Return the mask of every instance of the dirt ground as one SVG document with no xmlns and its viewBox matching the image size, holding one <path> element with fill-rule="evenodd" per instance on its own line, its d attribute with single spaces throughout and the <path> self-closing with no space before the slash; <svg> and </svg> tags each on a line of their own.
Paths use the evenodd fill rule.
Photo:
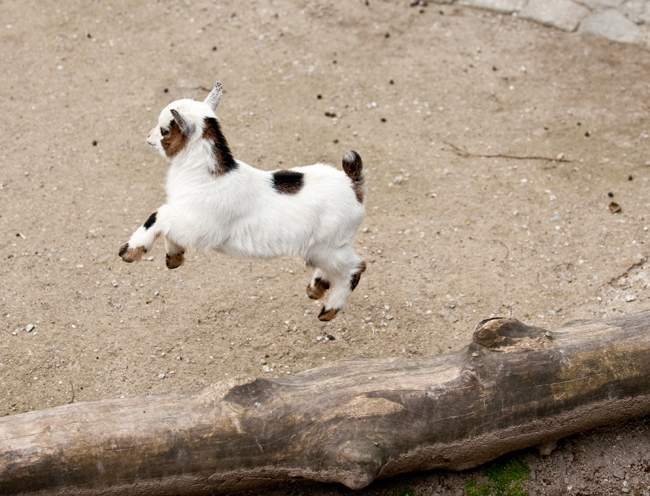
<svg viewBox="0 0 650 496">
<path fill-rule="evenodd" d="M 74 402 L 155 394 L 197 388 L 239 373 L 281 378 L 353 354 L 374 357 L 435 355 L 467 346 L 476 322 L 493 315 L 514 316 L 528 324 L 552 328 L 576 318 L 598 318 L 649 309 L 650 266 L 644 265 L 648 253 L 650 153 L 649 88 L 650 53 L 646 49 L 559 31 L 512 17 L 450 5 L 409 6 L 407 1 L 206 0 L 133 2 L 120 0 L 29 2 L 2 0 L 0 104 L 3 110 L 0 189 L 0 414 L 12 415 Z M 203 99 L 218 78 L 226 91 L 217 113 L 236 158 L 269 171 L 322 161 L 339 166 L 345 151 L 355 149 L 363 157 L 367 183 L 367 215 L 355 246 L 369 266 L 343 312 L 329 324 L 317 321 L 319 306 L 304 294 L 312 272 L 299 259 L 240 260 L 209 252 L 188 252 L 183 268 L 166 270 L 162 242 L 139 264 L 125 265 L 117 255 L 120 245 L 164 200 L 163 184 L 167 163 L 144 143 L 163 106 L 180 97 Z M 531 494 L 650 494 L 650 417 L 568 438 L 548 457 L 522 452 L 532 471 L 525 488 Z M 462 473 L 432 472 L 379 481 L 357 494 L 463 494 L 468 481 L 482 473 L 480 468 Z M 352 494 L 341 486 L 295 486 L 268 494 Z M 622 207 L 617 214 L 609 209 L 611 201 Z"/>
</svg>

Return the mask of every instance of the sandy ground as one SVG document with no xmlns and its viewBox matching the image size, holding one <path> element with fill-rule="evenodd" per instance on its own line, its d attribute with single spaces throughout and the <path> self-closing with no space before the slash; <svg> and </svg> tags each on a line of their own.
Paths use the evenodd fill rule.
<svg viewBox="0 0 650 496">
<path fill-rule="evenodd" d="M 646 269 L 650 170 L 648 106 L 650 53 L 645 49 L 562 32 L 510 17 L 444 4 L 412 9 L 406 1 L 203 1 L 76 1 L 30 2 L 2 0 L 1 57 L 2 146 L 0 160 L 0 413 L 10 415 L 80 401 L 154 394 L 196 388 L 238 373 L 278 378 L 347 356 L 360 355 L 373 357 L 434 355 L 466 346 L 476 322 L 493 315 L 515 316 L 526 323 L 551 328 L 576 318 L 597 318 L 647 309 L 650 268 Z M 345 151 L 354 149 L 363 157 L 368 187 L 367 216 L 355 244 L 369 266 L 344 311 L 329 324 L 317 321 L 319 305 L 305 296 L 311 272 L 300 259 L 236 260 L 216 253 L 188 252 L 186 265 L 172 272 L 165 268 L 163 244 L 156 246 L 146 261 L 128 266 L 117 257 L 119 247 L 162 201 L 166 162 L 146 146 L 145 137 L 163 106 L 180 97 L 203 99 L 218 78 L 226 90 L 217 114 L 237 159 L 267 170 L 325 161 L 339 166 Z M 531 494 L 649 492 L 650 427 L 648 418 L 567 439 L 549 458 L 524 452 L 533 471 L 527 487 Z M 419 474 L 378 482 L 359 494 L 398 494 L 405 486 L 420 494 L 460 494 L 477 471 Z M 276 494 L 349 494 L 338 486 L 309 486 Z M 607 206 L 614 200 L 622 209 L 614 215 Z"/>
</svg>

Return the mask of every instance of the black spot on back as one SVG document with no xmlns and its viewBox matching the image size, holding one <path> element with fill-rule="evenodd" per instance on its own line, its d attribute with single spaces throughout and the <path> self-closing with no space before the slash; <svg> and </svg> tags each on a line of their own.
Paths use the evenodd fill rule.
<svg viewBox="0 0 650 496">
<path fill-rule="evenodd" d="M 272 173 L 273 181 L 273 186 L 280 194 L 297 194 L 303 186 L 304 181 L 303 178 L 303 173 L 289 170 L 281 170 L 276 172 Z"/>
<path fill-rule="evenodd" d="M 148 230 L 151 226 L 153 226 L 156 221 L 157 216 L 157 212 L 154 212 L 147 220 L 144 224 L 144 228 Z"/>
<path fill-rule="evenodd" d="M 204 120 L 205 125 L 202 138 L 213 142 L 212 147 L 215 158 L 217 162 L 216 173 L 221 174 L 237 169 L 238 165 L 233 157 L 226 139 L 221 130 L 219 122 L 214 117 L 206 117 Z"/>
</svg>

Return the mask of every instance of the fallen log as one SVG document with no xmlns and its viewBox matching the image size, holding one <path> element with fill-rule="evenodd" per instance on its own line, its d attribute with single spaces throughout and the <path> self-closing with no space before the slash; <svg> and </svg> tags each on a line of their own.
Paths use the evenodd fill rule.
<svg viewBox="0 0 650 496">
<path fill-rule="evenodd" d="M 242 376 L 195 391 L 75 404 L 0 418 L 0 495 L 39 493 L 74 495 L 191 495 L 216 494 L 263 487 L 300 479 L 341 483 L 358 490 L 376 479 L 416 470 L 445 469 L 460 470 L 474 467 L 511 451 L 538 445 L 547 448 L 560 438 L 595 427 L 650 414 L 650 311 L 611 319 L 571 322 L 550 332 L 512 319 L 498 318 L 478 323 L 472 343 L 461 351 L 430 358 L 342 360 L 286 378 L 270 379 Z"/>
</svg>

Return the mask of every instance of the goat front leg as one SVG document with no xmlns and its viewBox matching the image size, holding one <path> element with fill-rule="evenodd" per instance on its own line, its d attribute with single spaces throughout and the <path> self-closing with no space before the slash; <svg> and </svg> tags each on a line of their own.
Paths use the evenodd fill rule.
<svg viewBox="0 0 650 496">
<path fill-rule="evenodd" d="M 159 212 L 154 212 L 147 220 L 144 224 L 135 231 L 127 243 L 122 246 L 118 254 L 125 262 L 130 263 L 140 261 L 142 257 L 152 246 L 156 238 L 162 234 L 162 223 L 160 218 Z"/>
<path fill-rule="evenodd" d="M 184 262 L 184 248 L 170 240 L 168 237 L 165 237 L 166 262 L 166 266 L 170 269 L 174 269 L 180 267 Z"/>
</svg>

